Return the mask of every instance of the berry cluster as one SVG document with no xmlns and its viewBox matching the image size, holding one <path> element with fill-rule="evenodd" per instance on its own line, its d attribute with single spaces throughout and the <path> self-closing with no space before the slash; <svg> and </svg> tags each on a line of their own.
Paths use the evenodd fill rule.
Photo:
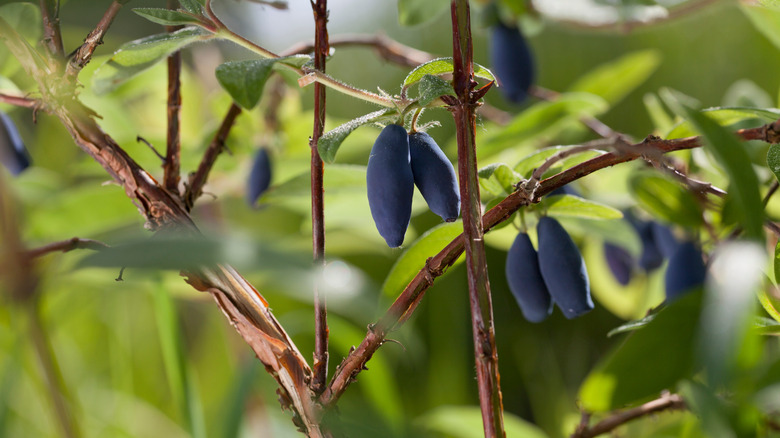
<svg viewBox="0 0 780 438">
<path fill-rule="evenodd" d="M 460 212 L 460 198 L 455 171 L 452 165 L 436 143 L 429 135 L 423 132 L 415 132 L 408 135 L 403 126 L 392 124 L 384 128 L 374 143 L 367 166 L 367 192 L 370 210 L 377 229 L 390 247 L 399 247 L 402 243 L 410 221 L 414 186 L 417 186 L 431 210 L 448 223 L 456 220 Z"/>
</svg>

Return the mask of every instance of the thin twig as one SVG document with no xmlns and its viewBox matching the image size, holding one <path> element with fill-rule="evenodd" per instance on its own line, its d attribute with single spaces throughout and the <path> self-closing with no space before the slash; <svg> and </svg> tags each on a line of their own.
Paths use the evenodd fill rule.
<svg viewBox="0 0 780 438">
<path fill-rule="evenodd" d="M 622 425 L 641 417 L 667 410 L 681 410 L 686 409 L 686 405 L 682 397 L 676 394 L 665 393 L 657 399 L 644 404 L 635 408 L 618 411 L 612 414 L 592 427 L 588 427 L 586 422 L 585 427 L 580 426 L 571 436 L 571 438 L 590 438 L 607 433 Z"/>
<path fill-rule="evenodd" d="M 53 252 L 68 252 L 77 249 L 89 249 L 98 251 L 110 247 L 106 244 L 96 240 L 74 237 L 70 239 L 51 243 L 37 248 L 31 249 L 27 251 L 27 256 L 31 258 L 37 258 Z"/>
<path fill-rule="evenodd" d="M 768 191 L 764 197 L 762 202 L 764 207 L 766 207 L 769 201 L 773 195 L 777 192 L 778 188 L 780 188 L 780 184 L 776 178 L 771 185 Z"/>
<path fill-rule="evenodd" d="M 326 89 L 324 85 L 317 82 L 314 86 L 314 110 L 313 133 L 310 139 L 311 161 L 311 201 L 313 258 L 316 265 L 321 268 L 325 266 L 325 231 L 324 208 L 324 167 L 317 147 L 319 139 L 323 135 L 326 115 Z M 327 310 L 326 297 L 321 294 L 317 282 L 313 286 L 315 322 L 315 342 L 312 389 L 316 394 L 320 394 L 325 388 L 327 380 L 329 355 L 328 350 L 329 332 L 327 320 Z M 327 27 L 328 12 L 327 5 L 327 0 L 311 0 L 311 5 L 315 20 L 315 39 L 314 66 L 317 71 L 325 72 L 326 66 L 326 60 L 329 53 L 329 39 Z"/>
<path fill-rule="evenodd" d="M 241 113 L 241 109 L 237 104 L 232 103 L 225 116 L 217 132 L 208 147 L 195 174 L 190 177 L 188 186 L 184 196 L 184 202 L 187 209 L 191 209 L 198 197 L 202 194 L 202 190 L 207 180 L 209 174 L 217 158 L 225 147 L 225 142 L 237 116 Z"/>
<path fill-rule="evenodd" d="M 452 0 L 451 12 L 453 43 L 453 87 L 458 101 L 449 107 L 455 121 L 458 150 L 458 167 L 466 258 L 466 264 L 478 389 L 485 437 L 504 437 L 503 409 L 493 315 L 487 262 L 484 245 L 475 142 L 477 96 L 473 90 L 476 85 L 473 76 L 473 53 L 470 18 L 469 0 Z"/>
<path fill-rule="evenodd" d="M 40 105 L 40 101 L 39 100 L 21 96 L 17 96 L 6 94 L 0 93 L 0 102 L 22 107 L 30 108 L 34 108 Z"/>
<path fill-rule="evenodd" d="M 66 68 L 66 74 L 71 77 L 77 76 L 81 69 L 89 63 L 97 46 L 103 43 L 103 37 L 126 1 L 114 0 L 94 29 L 86 37 L 83 44 L 76 50 L 74 55 L 70 60 Z"/>
<path fill-rule="evenodd" d="M 383 34 L 347 34 L 337 36 L 330 38 L 329 43 L 330 47 L 368 47 L 373 48 L 380 57 L 390 62 L 400 65 L 410 67 L 415 67 L 436 58 L 432 54 L 407 46 L 389 38 Z M 313 52 L 316 44 L 313 41 L 299 43 L 289 48 L 282 53 L 281 56 L 287 56 L 297 54 L 304 54 Z"/>
<path fill-rule="evenodd" d="M 463 254 L 465 241 L 463 233 L 448 243 L 441 251 L 427 260 L 425 264 L 399 295 L 380 320 L 370 326 L 364 339 L 339 365 L 330 381 L 328 388 L 320 397 L 322 404 L 331 405 L 336 402 L 361 371 L 367 362 L 382 344 L 387 334 L 401 327 L 408 319 L 436 278 L 442 275 Z M 541 197 L 565 185 L 602 169 L 641 158 L 649 153 L 665 154 L 674 151 L 698 148 L 702 146 L 701 137 L 690 137 L 678 139 L 666 140 L 651 136 L 641 142 L 622 148 L 620 152 L 614 151 L 603 154 L 572 167 L 541 181 L 536 189 L 532 198 L 522 189 L 515 191 L 482 216 L 483 232 L 487 232 L 500 223 L 506 221 L 520 208 L 540 201 Z M 743 140 L 758 140 L 770 143 L 777 143 L 780 138 L 780 120 L 757 128 L 737 130 L 736 134 Z"/>
<path fill-rule="evenodd" d="M 166 153 L 163 168 L 164 172 L 163 183 L 164 188 L 176 196 L 180 195 L 179 189 L 180 173 L 180 130 L 181 88 L 180 76 L 182 66 L 181 51 L 176 51 L 167 58 L 168 78 L 167 113 L 167 130 Z M 168 0 L 168 9 L 176 9 L 178 0 Z M 174 32 L 182 28 L 182 26 L 166 26 L 166 30 L 170 33 Z"/>
</svg>

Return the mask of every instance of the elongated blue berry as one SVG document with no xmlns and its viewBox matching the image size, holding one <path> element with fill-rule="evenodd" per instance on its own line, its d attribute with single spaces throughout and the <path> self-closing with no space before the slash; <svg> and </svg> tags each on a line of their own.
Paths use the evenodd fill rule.
<svg viewBox="0 0 780 438">
<path fill-rule="evenodd" d="M 16 127 L 10 117 L 0 111 L 0 161 L 13 175 L 17 176 L 28 167 L 31 165 L 31 158 L 22 140 Z"/>
<path fill-rule="evenodd" d="M 366 175 L 367 181 L 367 195 L 372 216 L 378 231 L 390 247 L 399 247 L 403 242 L 406 230 L 410 222 L 414 181 L 410 163 L 409 136 L 402 126 L 392 124 L 385 127 L 374 143 L 368 163 Z"/>
<path fill-rule="evenodd" d="M 272 174 L 271 162 L 266 147 L 261 147 L 258 151 L 255 157 L 252 169 L 251 169 L 247 185 L 246 201 L 251 206 L 255 206 L 257 201 L 260 197 L 270 186 Z"/>
<path fill-rule="evenodd" d="M 616 280 L 622 285 L 626 286 L 630 282 L 633 272 L 634 260 L 630 253 L 624 248 L 606 241 L 604 244 L 604 254 L 607 264 Z"/>
<path fill-rule="evenodd" d="M 415 132 L 409 136 L 409 144 L 411 165 L 414 181 L 431 210 L 447 222 L 455 221 L 459 215 L 460 209 L 460 198 L 455 171 L 451 163 L 429 134 L 422 132 Z"/>
<path fill-rule="evenodd" d="M 688 291 L 703 284 L 706 276 L 706 267 L 703 262 L 701 249 L 693 242 L 689 241 L 680 244 L 669 260 L 665 276 L 666 298 L 668 302 L 676 299 Z"/>
<path fill-rule="evenodd" d="M 497 77 L 500 85 L 499 89 L 508 101 L 520 104 L 527 96 L 528 91 L 535 79 L 535 68 L 532 54 L 528 45 L 518 28 L 507 26 L 500 22 L 492 28 L 490 54 L 493 71 Z"/>
<path fill-rule="evenodd" d="M 544 320 L 551 314 L 553 307 L 551 298 L 541 274 L 537 252 L 534 248 L 527 233 L 520 233 L 515 239 L 507 255 L 505 272 L 509 288 L 517 302 L 524 316 L 528 321 L 536 323 Z"/>
<path fill-rule="evenodd" d="M 571 319 L 586 313 L 594 308 L 590 293 L 589 280 L 584 261 L 579 250 L 569 235 L 557 220 L 547 216 L 541 218 L 537 226 L 539 245 L 538 250 L 539 264 L 543 279 L 554 302 L 562 311 L 566 318 Z"/>
<path fill-rule="evenodd" d="M 645 221 L 635 217 L 630 212 L 626 212 L 625 217 L 628 222 L 633 226 L 637 233 L 642 245 L 642 249 L 638 263 L 641 268 L 648 272 L 656 269 L 662 265 L 664 260 L 664 256 L 658 246 L 653 231 L 654 226 L 652 221 Z"/>
<path fill-rule="evenodd" d="M 653 221 L 652 228 L 653 239 L 660 253 L 667 259 L 671 258 L 680 244 L 675 237 L 671 229 L 663 224 Z"/>
</svg>

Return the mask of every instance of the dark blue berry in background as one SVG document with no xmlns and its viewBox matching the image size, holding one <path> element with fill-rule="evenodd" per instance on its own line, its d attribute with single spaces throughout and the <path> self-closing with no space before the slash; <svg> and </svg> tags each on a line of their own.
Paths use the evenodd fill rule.
<svg viewBox="0 0 780 438">
<path fill-rule="evenodd" d="M 258 151 L 255 157 L 248 181 L 247 188 L 246 200 L 249 205 L 254 207 L 257 201 L 260 197 L 269 187 L 271 182 L 272 172 L 270 158 L 266 148 L 261 147 Z"/>
<path fill-rule="evenodd" d="M 693 242 L 690 241 L 679 244 L 674 254 L 670 257 L 669 262 L 665 276 L 666 297 L 667 301 L 672 301 L 678 298 L 686 292 L 692 289 L 703 285 L 706 277 L 706 267 L 703 262 L 701 249 Z"/>
<path fill-rule="evenodd" d="M 653 230 L 654 226 L 652 221 L 644 221 L 634 217 L 628 213 L 624 216 L 634 227 L 641 241 L 642 249 L 638 263 L 643 270 L 649 272 L 658 268 L 663 264 L 664 258 L 656 242 Z"/>
<path fill-rule="evenodd" d="M 571 188 L 568 184 L 563 186 L 559 187 L 554 190 L 547 195 L 548 196 L 565 195 L 571 195 L 581 197 L 581 195 L 577 190 L 572 187 Z"/>
<path fill-rule="evenodd" d="M 490 48 L 490 56 L 493 73 L 497 76 L 499 84 L 498 89 L 508 101 L 521 104 L 526 98 L 530 87 L 535 81 L 535 70 L 533 58 L 530 48 L 518 28 L 507 26 L 500 22 L 491 29 Z"/>
<path fill-rule="evenodd" d="M 586 313 L 594 308 L 590 292 L 589 280 L 584 261 L 577 247 L 569 235 L 557 220 L 547 216 L 540 219 L 537 228 L 539 244 L 538 249 L 538 254 L 540 269 L 547 288 L 554 302 L 562 311 L 565 317 L 571 319 Z"/>
<path fill-rule="evenodd" d="M 654 221 L 652 224 L 652 232 L 655 243 L 663 257 L 669 259 L 676 251 L 680 244 L 675 237 L 671 229 L 664 225 Z"/>
<path fill-rule="evenodd" d="M 0 161 L 9 171 L 12 175 L 17 176 L 23 171 L 31 165 L 31 158 L 26 148 L 16 127 L 10 117 L 0 111 Z"/>
<path fill-rule="evenodd" d="M 607 264 L 616 280 L 622 285 L 629 285 L 633 273 L 634 259 L 630 253 L 624 248 L 606 241 L 604 244 L 604 253 Z"/>
<path fill-rule="evenodd" d="M 367 192 L 370 210 L 377 229 L 390 247 L 397 247 L 402 244 L 411 216 L 412 200 L 414 188 L 414 180 L 410 162 L 409 137 L 405 129 L 401 126 L 393 124 L 385 127 L 376 140 L 372 149 L 368 162 L 366 175 L 367 181 Z"/>
<path fill-rule="evenodd" d="M 435 142 L 431 136 L 423 132 L 417 132 L 409 135 L 409 144 L 411 165 L 414 181 L 432 211 L 448 223 L 454 221 L 459 217 L 460 207 L 460 198 L 455 171 L 451 163 Z"/>
<path fill-rule="evenodd" d="M 505 272 L 509 288 L 516 300 L 524 316 L 528 321 L 536 323 L 543 321 L 551 314 L 553 309 L 552 300 L 541 274 L 537 253 L 533 246 L 527 233 L 520 233 L 514 241 L 507 255 Z"/>
</svg>

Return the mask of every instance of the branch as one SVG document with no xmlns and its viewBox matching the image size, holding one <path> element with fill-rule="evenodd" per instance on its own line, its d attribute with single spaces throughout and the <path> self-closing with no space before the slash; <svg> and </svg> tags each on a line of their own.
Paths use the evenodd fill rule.
<svg viewBox="0 0 780 438">
<path fill-rule="evenodd" d="M 370 35 L 362 34 L 356 34 L 352 35 L 340 35 L 329 39 L 329 47 L 369 47 L 374 49 L 381 58 L 394 63 L 412 68 L 436 58 L 431 54 L 402 44 L 389 38 L 383 34 Z M 311 53 L 315 47 L 315 42 L 311 41 L 299 43 L 285 50 L 280 56 Z"/>
<path fill-rule="evenodd" d="M 44 45 L 49 54 L 55 59 L 59 59 L 64 57 L 64 51 L 59 19 L 59 0 L 40 0 L 39 5 L 42 16 L 43 28 L 43 39 Z"/>
<path fill-rule="evenodd" d="M 323 135 L 326 115 L 326 89 L 324 85 L 317 82 L 314 86 L 314 110 L 313 133 L 310 139 L 311 161 L 311 199 L 313 256 L 315 263 L 319 267 L 324 267 L 325 263 L 324 177 L 324 167 L 317 147 L 319 139 Z M 315 393 L 320 394 L 324 389 L 326 384 L 328 371 L 328 341 L 329 331 L 327 321 L 327 311 L 326 298 L 320 295 L 319 286 L 315 283 L 313 289 L 314 296 L 315 328 L 315 345 L 313 369 L 314 375 L 312 386 Z M 327 6 L 327 0 L 312 0 L 311 5 L 315 19 L 315 38 L 314 69 L 324 73 L 326 68 L 326 60 L 329 53 L 329 38 L 327 28 L 328 11 Z"/>
<path fill-rule="evenodd" d="M 66 67 L 66 75 L 70 77 L 75 78 L 81 70 L 90 60 L 97 46 L 103 43 L 103 37 L 112 23 L 114 19 L 126 1 L 114 0 L 94 29 L 86 37 L 83 44 L 78 48 Z"/>
<path fill-rule="evenodd" d="M 164 173 L 163 186 L 171 193 L 179 197 L 180 165 L 180 121 L 181 99 L 181 85 L 180 78 L 182 65 L 181 52 L 177 51 L 167 58 L 168 78 L 167 113 L 167 131 L 166 154 L 163 166 Z M 182 28 L 182 26 L 166 26 L 166 30 L 170 33 Z M 168 9 L 175 9 L 178 2 L 174 0 L 168 0 Z"/>
<path fill-rule="evenodd" d="M 39 100 L 21 96 L 17 96 L 6 94 L 0 93 L 0 102 L 22 107 L 31 108 L 35 108 L 39 106 L 40 102 Z"/>
<path fill-rule="evenodd" d="M 389 333 L 400 328 L 409 318 L 433 282 L 455 263 L 464 251 L 465 236 L 461 234 L 455 238 L 438 253 L 427 260 L 425 265 L 416 275 L 399 295 L 380 320 L 370 326 L 364 339 L 341 363 L 337 368 L 326 391 L 321 395 L 321 402 L 326 405 L 331 405 L 336 402 L 346 389 L 363 369 L 372 356 L 384 342 Z M 483 232 L 487 233 L 495 226 L 511 218 L 512 214 L 521 208 L 540 201 L 543 196 L 566 184 L 608 167 L 642 158 L 645 154 L 663 154 L 679 150 L 695 149 L 702 146 L 701 137 L 694 137 L 666 140 L 650 136 L 643 141 L 621 148 L 620 152 L 614 151 L 603 154 L 565 170 L 541 181 L 531 197 L 522 187 L 508 196 L 502 201 L 483 215 L 482 220 Z M 756 128 L 739 130 L 735 133 L 743 140 L 756 140 L 772 143 L 780 143 L 780 120 Z"/>
<path fill-rule="evenodd" d="M 184 202 L 187 209 L 191 209 L 198 197 L 202 194 L 202 190 L 207 180 L 209 174 L 216 160 L 225 147 L 225 142 L 236 118 L 240 114 L 242 110 L 236 103 L 232 103 L 227 112 L 217 132 L 208 147 L 195 174 L 190 177 L 188 186 L 185 191 Z"/>
<path fill-rule="evenodd" d="M 683 398 L 676 394 L 665 393 L 657 399 L 646 403 L 635 408 L 615 412 L 607 418 L 601 421 L 592 427 L 588 427 L 587 420 L 583 421 L 571 436 L 571 438 L 590 438 L 607 433 L 624 424 L 641 417 L 666 410 L 683 410 L 687 408 Z M 582 415 L 585 420 L 590 415 L 586 413 Z"/>
<path fill-rule="evenodd" d="M 27 257 L 31 258 L 35 258 L 43 256 L 53 252 L 68 252 L 77 249 L 89 249 L 98 251 L 110 247 L 102 242 L 90 239 L 83 239 L 76 237 L 66 240 L 52 243 L 33 249 L 27 251 Z"/>
</svg>

